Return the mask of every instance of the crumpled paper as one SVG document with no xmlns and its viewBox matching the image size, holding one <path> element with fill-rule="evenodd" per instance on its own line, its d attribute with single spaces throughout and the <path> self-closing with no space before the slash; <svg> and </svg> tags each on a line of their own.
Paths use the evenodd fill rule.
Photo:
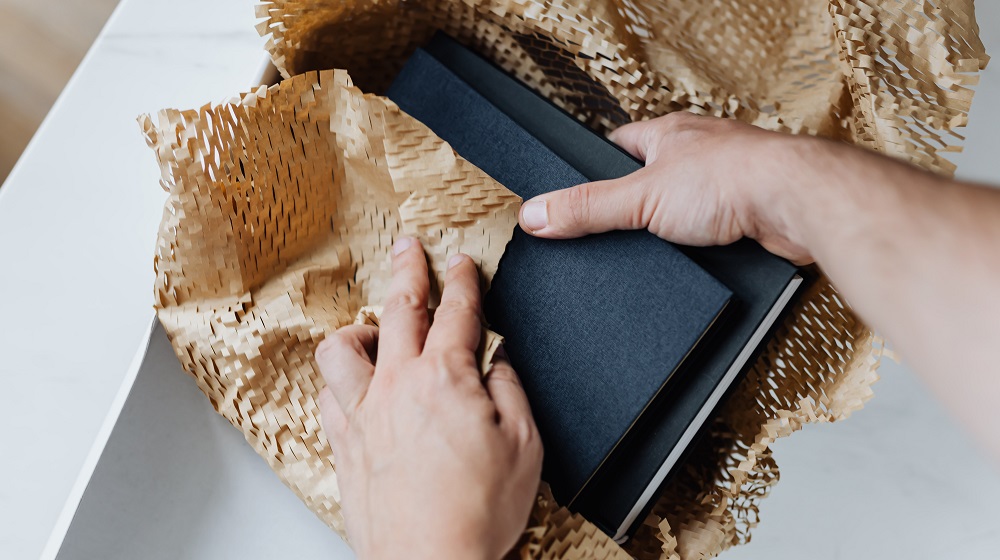
<svg viewBox="0 0 1000 560">
<path fill-rule="evenodd" d="M 979 38 L 972 0 L 750 0 L 725 2 L 716 0 L 410 0 L 268 0 L 257 6 L 258 28 L 276 65 L 284 77 L 315 69 L 346 68 L 362 90 L 378 93 L 386 88 L 414 48 L 427 41 L 438 28 L 485 55 L 582 120 L 601 130 L 679 110 L 735 118 L 772 130 L 823 135 L 893 154 L 929 169 L 950 173 L 955 167 L 943 157 L 962 139 L 953 129 L 965 125 L 978 73 L 989 59 Z"/>
<path fill-rule="evenodd" d="M 322 430 L 317 401 L 323 382 L 312 356 L 323 336 L 356 320 L 376 320 L 368 305 L 380 305 L 391 276 L 390 249 L 395 238 L 408 234 L 423 242 L 431 269 L 433 300 L 439 298 L 448 257 L 461 252 L 473 257 L 488 284 L 517 221 L 520 198 L 456 155 L 449 145 L 386 99 L 364 94 L 353 86 L 346 72 L 337 70 L 301 75 L 268 89 L 263 87 L 233 102 L 192 111 L 163 110 L 155 121 L 147 115 L 139 120 L 163 170 L 162 183 L 169 193 L 157 243 L 155 301 L 158 315 L 184 368 L 191 373 L 217 410 L 244 433 L 248 441 L 288 485 L 327 523 L 343 534 L 334 459 Z M 486 337 L 484 368 L 500 340 Z"/>
<path fill-rule="evenodd" d="M 158 123 L 142 118 L 143 128 L 158 157 L 170 194 L 157 247 L 156 308 L 182 362 L 211 400 L 313 511 L 342 534 L 334 463 L 321 433 L 315 399 L 320 382 L 310 353 L 325 331 L 349 322 L 364 305 L 377 305 L 388 279 L 388 247 L 399 232 L 415 233 L 425 244 L 438 283 L 447 256 L 462 249 L 476 259 L 489 280 L 515 223 L 517 198 L 453 154 L 438 138 L 379 98 L 360 94 L 343 72 L 302 73 L 330 68 L 345 68 L 364 92 L 383 92 L 412 50 L 442 28 L 600 131 L 678 110 L 739 119 L 771 130 L 820 135 L 880 151 L 946 175 L 955 170 L 945 154 L 956 150 L 978 76 L 988 59 L 979 40 L 972 0 L 751 0 L 736 2 L 692 0 L 404 0 L 271 0 L 258 6 L 259 30 L 277 67 L 289 81 L 223 106 L 161 113 Z M 803 296 L 676 477 L 672 478 L 642 528 L 622 549 L 584 519 L 558 506 L 543 486 L 515 555 L 525 558 L 706 558 L 750 539 L 760 503 L 779 478 L 770 444 L 807 424 L 844 419 L 871 397 L 882 344 L 822 275 Z"/>
</svg>

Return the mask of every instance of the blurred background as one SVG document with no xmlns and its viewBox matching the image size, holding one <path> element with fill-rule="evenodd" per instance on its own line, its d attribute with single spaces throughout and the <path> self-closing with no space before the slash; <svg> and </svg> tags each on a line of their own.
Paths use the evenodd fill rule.
<svg viewBox="0 0 1000 560">
<path fill-rule="evenodd" d="M 4 181 L 23 150 L 77 67 L 117 4 L 119 0 L 0 0 L 0 184 Z"/>
</svg>

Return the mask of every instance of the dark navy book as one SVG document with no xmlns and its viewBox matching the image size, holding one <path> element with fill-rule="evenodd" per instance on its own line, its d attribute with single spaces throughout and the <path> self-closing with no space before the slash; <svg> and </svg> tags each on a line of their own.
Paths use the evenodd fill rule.
<svg viewBox="0 0 1000 560">
<path fill-rule="evenodd" d="M 579 512 L 620 541 L 640 522 L 658 488 L 759 346 L 800 282 L 794 267 L 747 240 L 725 248 L 697 249 L 678 247 L 643 231 L 616 232 L 563 241 L 536 239 L 516 229 L 484 302 L 490 327 L 506 337 L 506 350 L 523 383 L 545 447 L 544 477 L 559 502 Z M 619 177 L 642 167 L 633 158 L 477 55 L 440 34 L 425 48 L 416 51 L 387 92 L 389 98 L 445 139 L 458 153 L 523 198 L 593 180 Z"/>
</svg>

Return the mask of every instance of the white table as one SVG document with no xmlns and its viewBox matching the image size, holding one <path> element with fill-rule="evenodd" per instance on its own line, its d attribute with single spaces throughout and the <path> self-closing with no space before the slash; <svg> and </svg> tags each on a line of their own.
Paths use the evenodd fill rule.
<svg viewBox="0 0 1000 560">
<path fill-rule="evenodd" d="M 197 1 L 124 0 L 0 192 L 0 377 L 7 386 L 4 401 L 8 430 L 0 460 L 0 559 L 38 558 L 51 534 L 65 534 L 71 516 L 60 515 L 66 503 L 77 504 L 98 458 L 92 445 L 109 437 L 108 411 L 119 411 L 137 373 L 151 317 L 152 248 L 165 194 L 157 188 L 158 170 L 133 121 L 138 114 L 169 106 L 189 108 L 248 89 L 263 57 L 263 41 L 254 32 L 253 0 Z M 727 558 L 883 558 L 996 558 L 1000 552 L 1000 526 L 995 504 L 1000 503 L 1000 477 L 904 367 L 886 363 L 873 402 L 846 423 L 805 428 L 813 433 L 779 442 L 776 453 L 783 479 L 762 509 L 753 544 L 727 553 Z M 95 476 L 107 485 L 157 486 L 130 505 L 128 495 L 84 500 L 80 511 L 118 511 L 114 526 L 75 521 L 61 557 L 134 557 L 122 543 L 146 547 L 143 558 L 272 557 L 280 552 L 302 558 L 349 557 L 349 551 L 301 507 L 224 421 L 213 414 L 186 377 L 150 373 L 179 368 L 157 333 L 123 420 L 140 411 L 164 426 L 152 439 L 181 446 L 174 436 L 195 430 L 203 441 L 180 460 L 168 462 L 129 433 L 116 434 Z M 967 134 L 966 152 L 955 157 L 961 176 L 1000 184 L 1000 167 L 995 163 L 1000 125 L 1000 68 L 995 64 L 983 74 Z M 990 53 L 1000 53 L 1000 3 L 981 2 L 979 20 Z M 193 515 L 143 520 L 140 516 L 169 495 L 175 512 L 194 507 Z M 206 532 L 199 528 L 229 516 L 238 522 Z M 168 397 L 184 404 L 175 414 L 162 405 Z M 259 494 L 246 494 L 248 480 L 259 486 Z"/>
<path fill-rule="evenodd" d="M 152 316 L 152 253 L 165 195 L 158 185 L 159 171 L 134 119 L 140 114 L 171 106 L 185 109 L 224 99 L 249 88 L 263 58 L 263 40 L 256 34 L 253 0 L 126 0 L 120 5 L 0 191 L 0 362 L 6 430 L 0 466 L 0 559 L 37 559 L 74 485 L 114 399 L 147 332 Z"/>
</svg>

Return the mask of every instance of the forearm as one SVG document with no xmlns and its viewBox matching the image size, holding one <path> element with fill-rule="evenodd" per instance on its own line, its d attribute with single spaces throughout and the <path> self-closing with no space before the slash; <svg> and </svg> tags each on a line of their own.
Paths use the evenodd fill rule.
<svg viewBox="0 0 1000 560">
<path fill-rule="evenodd" d="M 782 198 L 777 198 L 789 236 L 805 247 L 863 319 L 878 330 L 964 423 L 1000 460 L 1000 439 L 992 429 L 995 423 L 990 412 L 1000 388 L 1000 191 L 947 180 L 874 154 L 820 140 L 811 140 L 795 149 L 794 164 L 788 168 L 798 176 Z"/>
</svg>

